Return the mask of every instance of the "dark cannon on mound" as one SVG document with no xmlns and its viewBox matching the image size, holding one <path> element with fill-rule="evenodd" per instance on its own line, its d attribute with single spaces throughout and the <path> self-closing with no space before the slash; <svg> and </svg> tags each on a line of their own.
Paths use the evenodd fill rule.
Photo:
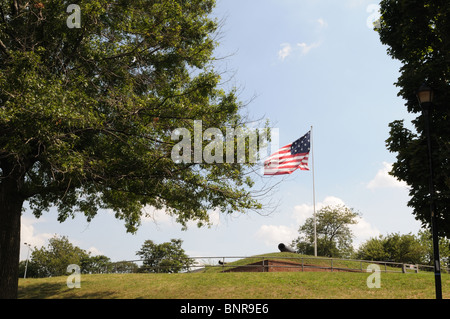
<svg viewBox="0 0 450 319">
<path fill-rule="evenodd" d="M 291 247 L 284 245 L 286 244 L 281 243 L 278 245 L 278 249 L 282 252 L 287 252 L 296 253 L 296 251 Z"/>
</svg>

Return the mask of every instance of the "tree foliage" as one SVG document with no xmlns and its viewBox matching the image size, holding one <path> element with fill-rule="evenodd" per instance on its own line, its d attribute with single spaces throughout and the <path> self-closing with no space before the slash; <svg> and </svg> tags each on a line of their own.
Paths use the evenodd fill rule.
<svg viewBox="0 0 450 319">
<path fill-rule="evenodd" d="M 116 262 L 109 264 L 108 269 L 108 271 L 116 273 L 135 273 L 139 271 L 139 266 L 135 263 L 131 261 L 118 261 L 120 262 Z"/>
<path fill-rule="evenodd" d="M 80 266 L 81 272 L 86 274 L 91 273 L 99 273 L 106 272 L 111 262 L 109 258 L 103 255 L 95 256 L 91 256 L 90 253 L 74 245 L 64 236 L 56 236 L 56 235 L 50 239 L 47 247 L 34 248 L 27 266 L 27 277 L 50 277 L 67 275 L 67 267 L 71 264 L 75 264 Z M 24 270 L 21 266 L 21 271 Z"/>
<path fill-rule="evenodd" d="M 201 120 L 205 128 L 245 128 L 244 118 L 239 114 L 243 106 L 238 100 L 234 90 L 227 92 L 221 87 L 220 76 L 213 66 L 218 22 L 209 17 L 215 4 L 214 0 L 110 0 L 77 0 L 81 14 L 81 28 L 68 28 L 66 8 L 74 1 L 48 0 L 43 1 L 0 0 L 0 234 L 0 296 L 13 297 L 17 295 L 17 274 L 10 271 L 17 268 L 19 251 L 20 217 L 23 204 L 26 200 L 37 217 L 54 205 L 58 211 L 58 220 L 62 222 L 80 212 L 90 221 L 100 209 L 112 209 L 117 218 L 124 221 L 127 231 L 134 233 L 139 225 L 144 205 L 163 208 L 183 226 L 192 219 L 200 226 L 209 223 L 208 210 L 216 209 L 226 213 L 262 208 L 248 189 L 253 183 L 247 174 L 252 165 L 247 162 L 210 165 L 203 163 L 175 163 L 171 158 L 171 151 L 176 141 L 171 140 L 171 132 L 178 128 L 186 128 L 193 134 L 193 120 Z"/>
<path fill-rule="evenodd" d="M 81 273 L 91 274 L 94 273 L 104 273 L 111 272 L 112 270 L 112 264 L 110 258 L 106 256 L 102 255 L 90 256 L 90 254 L 86 257 L 81 259 L 81 265 L 80 263 Z"/>
<path fill-rule="evenodd" d="M 434 170 L 434 187 L 436 191 L 436 213 L 438 221 L 439 234 L 450 237 L 450 99 L 450 2 L 445 0 L 413 0 L 409 1 L 383 0 L 381 4 L 381 16 L 380 23 L 377 29 L 382 43 L 388 46 L 388 54 L 393 58 L 398 60 L 403 64 L 400 70 L 401 74 L 396 84 L 399 88 L 399 94 L 405 101 L 408 112 L 418 115 L 412 122 L 414 130 L 408 129 L 402 119 L 390 123 L 390 136 L 386 141 L 388 149 L 392 152 L 397 153 L 397 161 L 393 164 L 392 175 L 405 182 L 409 185 L 411 198 L 407 205 L 413 208 L 413 215 L 426 226 L 430 226 L 430 198 L 428 188 L 429 175 L 427 142 L 424 132 L 425 124 L 420 105 L 416 97 L 416 92 L 424 81 L 435 90 L 435 102 L 430 118 L 432 154 Z"/>
<path fill-rule="evenodd" d="M 423 257 L 424 263 L 432 266 L 434 262 L 433 255 L 433 241 L 432 236 L 430 231 L 426 230 L 423 230 L 418 233 L 417 237 L 419 242 L 425 249 L 425 254 Z M 447 266 L 445 267 L 450 267 L 450 240 L 446 238 L 439 238 L 439 246 L 440 258 L 441 264 Z"/>
<path fill-rule="evenodd" d="M 2 5 L 5 14 L 2 29 L 2 39 L 6 49 L 2 54 L 0 80 L 2 91 L 0 152 L 3 176 L 20 175 L 22 182 L 19 195 L 29 200 L 36 217 L 52 205 L 58 206 L 60 222 L 80 211 L 90 219 L 96 214 L 98 208 L 109 208 L 115 210 L 117 218 L 124 219 L 129 231 L 135 231 L 138 224 L 142 206 L 164 207 L 177 216 L 180 224 L 192 219 L 203 222 L 208 220 L 207 209 L 217 207 L 229 211 L 256 206 L 245 190 L 239 187 L 245 183 L 242 174 L 244 165 L 210 165 L 174 163 L 170 156 L 172 147 L 171 132 L 180 127 L 192 128 L 194 119 L 202 120 L 204 127 L 238 126 L 243 124 L 238 113 L 240 106 L 233 92 L 227 93 L 218 88 L 220 77 L 213 69 L 214 34 L 218 24 L 209 18 L 214 2 L 170 0 L 150 1 L 80 1 L 83 22 L 81 29 L 70 29 L 65 25 L 67 1 L 45 1 L 44 8 L 38 9 L 30 5 L 18 15 L 7 14 L 6 3 Z"/>
<path fill-rule="evenodd" d="M 401 235 L 396 233 L 385 236 L 379 235 L 379 237 L 370 239 L 360 246 L 357 253 L 357 258 L 367 260 L 386 261 L 415 264 L 425 264 L 426 249 L 424 245 L 421 244 L 415 236 L 411 234 Z"/>
<path fill-rule="evenodd" d="M 428 231 L 420 231 L 418 235 L 393 233 L 386 236 L 381 235 L 378 237 L 369 239 L 359 247 L 356 253 L 356 258 L 365 260 L 384 261 L 403 263 L 429 265 L 433 265 L 433 250 L 431 233 Z M 450 255 L 449 253 L 450 243 L 446 238 L 441 238 L 440 245 L 441 261 L 443 265 L 448 265 Z"/>
<path fill-rule="evenodd" d="M 359 214 L 352 209 L 342 205 L 336 206 L 327 206 L 320 209 L 316 214 L 317 253 L 318 256 L 335 257 L 350 257 L 353 251 L 352 242 L 353 235 L 348 225 L 356 224 Z M 292 246 L 300 253 L 310 255 L 314 254 L 314 217 L 309 217 L 304 224 L 300 226 L 299 231 L 300 236 L 292 242 Z"/>
<path fill-rule="evenodd" d="M 136 254 L 143 259 L 143 265 L 140 270 L 144 272 L 167 273 L 177 273 L 184 270 L 188 270 L 193 263 L 193 261 L 185 254 L 184 249 L 181 248 L 182 240 L 178 239 L 171 239 L 170 242 L 159 244 L 154 243 L 152 240 L 146 240 L 140 250 Z"/>
</svg>

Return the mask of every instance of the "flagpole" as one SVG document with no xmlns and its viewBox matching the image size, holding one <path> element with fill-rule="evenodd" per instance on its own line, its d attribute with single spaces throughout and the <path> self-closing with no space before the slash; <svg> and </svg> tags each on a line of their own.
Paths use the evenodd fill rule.
<svg viewBox="0 0 450 319">
<path fill-rule="evenodd" d="M 311 144 L 310 142 L 311 148 L 311 159 L 312 167 L 313 187 L 313 209 L 314 229 L 314 254 L 317 258 L 317 242 L 316 223 L 316 216 L 315 197 L 315 183 L 314 164 L 314 160 L 313 149 L 314 151 L 313 142 L 313 126 L 311 126 L 311 130 L 310 134 Z"/>
</svg>

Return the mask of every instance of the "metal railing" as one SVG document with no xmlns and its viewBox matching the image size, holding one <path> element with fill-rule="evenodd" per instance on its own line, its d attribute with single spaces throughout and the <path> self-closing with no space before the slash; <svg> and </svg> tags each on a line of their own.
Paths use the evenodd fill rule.
<svg viewBox="0 0 450 319">
<path fill-rule="evenodd" d="M 211 268 L 220 268 L 222 272 L 230 271 L 234 269 L 256 268 L 260 267 L 262 271 L 266 272 L 271 268 L 287 268 L 294 272 L 294 267 L 299 269 L 295 271 L 306 271 L 310 270 L 325 271 L 331 271 L 366 272 L 369 265 L 374 264 L 380 266 L 380 272 L 405 273 L 434 272 L 434 266 L 416 264 L 412 264 L 384 261 L 373 261 L 348 259 L 317 257 L 303 257 L 254 256 L 250 257 L 228 256 L 229 257 L 222 256 L 220 257 L 190 257 L 196 260 L 216 260 L 216 263 L 202 263 L 196 262 L 192 268 L 196 271 Z M 239 260 L 237 259 L 256 260 L 242 265 L 236 264 L 231 264 L 226 260 Z M 450 268 L 442 268 L 442 271 L 446 271 L 450 274 Z M 269 264 L 269 261 L 282 261 L 278 263 Z M 260 260 L 261 265 L 254 265 Z"/>
<path fill-rule="evenodd" d="M 140 260 L 121 261 L 108 264 L 102 272 L 107 273 L 156 272 L 186 272 L 190 273 L 204 271 L 222 272 L 243 271 L 256 271 L 260 272 L 277 271 L 329 271 L 366 272 L 369 265 L 375 264 L 379 266 L 381 272 L 389 273 L 407 273 L 430 272 L 434 272 L 434 267 L 427 265 L 402 263 L 386 261 L 373 261 L 350 259 L 298 256 L 300 257 L 268 256 L 203 256 L 199 257 L 190 257 L 185 260 L 187 266 L 173 265 L 166 259 L 166 265 L 157 264 L 152 266 L 148 266 L 148 261 Z M 450 268 L 446 267 L 442 267 L 441 271 L 450 273 Z M 238 260 L 246 260 L 245 264 L 239 264 Z"/>
</svg>

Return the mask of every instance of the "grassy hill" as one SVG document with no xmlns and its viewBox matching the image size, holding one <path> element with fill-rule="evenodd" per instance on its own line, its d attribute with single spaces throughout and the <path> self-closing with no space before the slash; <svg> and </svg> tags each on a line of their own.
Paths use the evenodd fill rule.
<svg viewBox="0 0 450 319">
<path fill-rule="evenodd" d="M 285 272 L 263 273 L 221 273 L 221 267 L 207 267 L 204 272 L 194 273 L 166 274 L 109 274 L 81 275 L 81 288 L 69 289 L 66 284 L 67 276 L 49 278 L 31 279 L 19 279 L 19 299 L 72 298 L 123 299 L 145 298 L 150 299 L 326 299 L 332 298 L 337 299 L 406 299 L 417 298 L 421 299 L 434 298 L 434 277 L 432 273 L 381 273 L 381 288 L 367 288 L 368 273 L 324 272 Z M 443 294 L 444 298 L 450 298 L 450 275 L 443 273 L 442 278 Z M 283 253 L 277 253 L 257 256 L 266 258 L 287 257 L 298 257 Z M 233 266 L 254 262 L 255 257 L 235 261 Z M 342 261 L 347 267 L 354 268 L 360 267 L 359 262 L 349 261 Z"/>
<path fill-rule="evenodd" d="M 301 255 L 296 253 L 282 252 L 276 252 L 272 253 L 268 253 L 240 259 L 231 262 L 227 262 L 226 265 L 222 266 L 218 264 L 212 265 L 205 265 L 205 269 L 202 271 L 209 273 L 217 273 L 222 272 L 225 270 L 231 270 L 240 266 L 245 266 L 256 262 L 260 262 L 267 259 L 281 261 L 289 261 L 298 264 L 300 269 L 302 263 L 306 267 L 310 266 L 315 267 L 324 268 L 345 269 L 350 270 L 365 271 L 368 265 L 373 262 L 367 261 L 346 260 L 342 259 L 315 257 L 308 255 Z M 401 270 L 398 266 L 396 267 L 388 263 L 387 265 L 380 264 L 381 271 L 394 272 L 400 272 Z"/>
<path fill-rule="evenodd" d="M 317 299 L 367 299 L 380 298 L 384 299 L 399 298 L 403 299 L 418 298 L 434 298 L 434 275 L 427 273 L 411 274 L 391 273 L 381 274 L 381 288 L 369 289 L 366 284 L 368 273 L 307 272 L 285 273 L 195 273 L 173 274 L 115 274 L 81 275 L 81 288 L 69 289 L 66 284 L 66 277 L 60 277 L 36 279 L 19 279 L 19 299 L 69 298 L 122 299 L 135 299 L 139 298 L 158 299 L 304 299 L 310 298 Z M 450 298 L 450 276 L 446 274 L 443 277 L 443 298 Z"/>
</svg>

